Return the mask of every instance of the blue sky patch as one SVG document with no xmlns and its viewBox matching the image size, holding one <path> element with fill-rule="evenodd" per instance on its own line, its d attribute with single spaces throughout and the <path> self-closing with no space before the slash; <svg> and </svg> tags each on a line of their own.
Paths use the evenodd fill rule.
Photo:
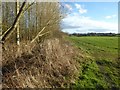
<svg viewBox="0 0 120 90">
<path fill-rule="evenodd" d="M 83 33 L 96 32 L 107 33 L 111 32 L 114 33 L 118 33 L 118 3 L 116 2 L 63 2 L 66 8 L 67 8 L 67 12 L 69 12 L 66 17 L 62 19 L 62 29 L 64 32 L 73 33 Z"/>
</svg>

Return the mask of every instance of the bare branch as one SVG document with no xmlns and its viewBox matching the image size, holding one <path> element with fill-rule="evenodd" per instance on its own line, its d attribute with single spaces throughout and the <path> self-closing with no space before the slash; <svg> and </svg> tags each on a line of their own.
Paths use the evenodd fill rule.
<svg viewBox="0 0 120 90">
<path fill-rule="evenodd" d="M 23 12 L 24 14 L 29 8 L 30 10 L 31 6 L 36 2 L 32 2 L 28 7 L 27 6 Z"/>
<path fill-rule="evenodd" d="M 43 36 L 45 34 L 41 34 L 45 29 L 47 27 L 43 27 L 43 28 L 36 36 L 31 42 L 32 44 L 39 36 Z"/>
</svg>

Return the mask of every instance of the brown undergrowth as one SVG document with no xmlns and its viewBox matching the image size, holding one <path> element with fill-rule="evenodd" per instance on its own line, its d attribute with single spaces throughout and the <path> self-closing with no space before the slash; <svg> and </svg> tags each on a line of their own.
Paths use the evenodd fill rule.
<svg viewBox="0 0 120 90">
<path fill-rule="evenodd" d="M 2 80 L 3 84 L 3 88 L 24 88 L 28 87 L 33 88 L 49 88 L 66 87 L 70 87 L 71 84 L 74 84 L 79 72 L 79 66 L 78 62 L 74 59 L 78 52 L 77 51 L 71 44 L 70 42 L 55 38 L 53 39 L 48 39 L 42 42 L 42 43 L 31 45 L 28 44 L 27 46 L 23 44 L 19 47 L 19 51 L 16 45 L 12 44 L 8 46 L 6 46 L 7 50 L 3 50 L 2 57 L 2 71 L 3 75 Z"/>
</svg>

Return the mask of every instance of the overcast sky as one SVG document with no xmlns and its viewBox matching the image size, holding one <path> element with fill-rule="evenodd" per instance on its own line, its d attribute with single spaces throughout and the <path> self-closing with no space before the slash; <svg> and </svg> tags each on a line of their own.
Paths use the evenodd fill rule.
<svg viewBox="0 0 120 90">
<path fill-rule="evenodd" d="M 68 9 L 69 14 L 67 14 L 67 15 L 62 21 L 62 27 L 64 32 L 73 33 L 86 33 L 91 32 L 108 33 L 112 32 L 113 33 L 118 33 L 118 3 L 116 2 L 64 2 L 65 7 Z"/>
</svg>

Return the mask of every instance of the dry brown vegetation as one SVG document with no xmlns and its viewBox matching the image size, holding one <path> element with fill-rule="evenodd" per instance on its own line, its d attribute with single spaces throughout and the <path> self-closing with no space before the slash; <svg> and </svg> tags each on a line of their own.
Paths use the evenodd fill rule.
<svg viewBox="0 0 120 90">
<path fill-rule="evenodd" d="M 78 64 L 76 60 L 74 59 L 77 52 L 68 41 L 65 41 L 61 39 L 55 38 L 53 39 L 47 39 L 41 43 L 27 46 L 23 45 L 21 45 L 20 50 L 16 51 L 17 49 L 16 45 L 10 45 L 10 47 L 5 51 L 3 51 L 3 63 L 2 67 L 3 75 L 3 87 L 6 88 L 24 88 L 28 87 L 33 88 L 37 87 L 42 88 L 46 88 L 53 87 L 51 88 L 60 87 L 69 87 L 71 83 L 72 84 L 75 83 L 75 79 L 77 78 L 78 72 Z"/>
<path fill-rule="evenodd" d="M 77 51 L 68 41 L 64 40 L 63 33 L 59 30 L 61 30 L 60 23 L 62 19 L 65 15 L 65 7 L 63 7 L 61 3 L 55 2 L 54 3 L 48 2 L 37 2 L 33 4 L 24 2 L 22 3 L 18 1 L 17 3 L 11 2 L 3 2 L 2 5 L 2 35 L 1 39 L 2 43 L 4 43 L 2 50 L 2 66 L 1 64 L 2 70 L 2 82 L 3 88 L 27 88 L 25 87 L 34 88 L 47 88 L 66 87 L 70 87 L 70 85 L 75 83 L 76 78 L 78 77 L 79 71 L 79 65 L 75 58 L 76 57 L 78 53 Z M 15 7 L 19 5 L 20 7 Z M 22 8 L 23 5 L 24 8 Z M 16 13 L 19 12 L 18 14 Z"/>
</svg>

